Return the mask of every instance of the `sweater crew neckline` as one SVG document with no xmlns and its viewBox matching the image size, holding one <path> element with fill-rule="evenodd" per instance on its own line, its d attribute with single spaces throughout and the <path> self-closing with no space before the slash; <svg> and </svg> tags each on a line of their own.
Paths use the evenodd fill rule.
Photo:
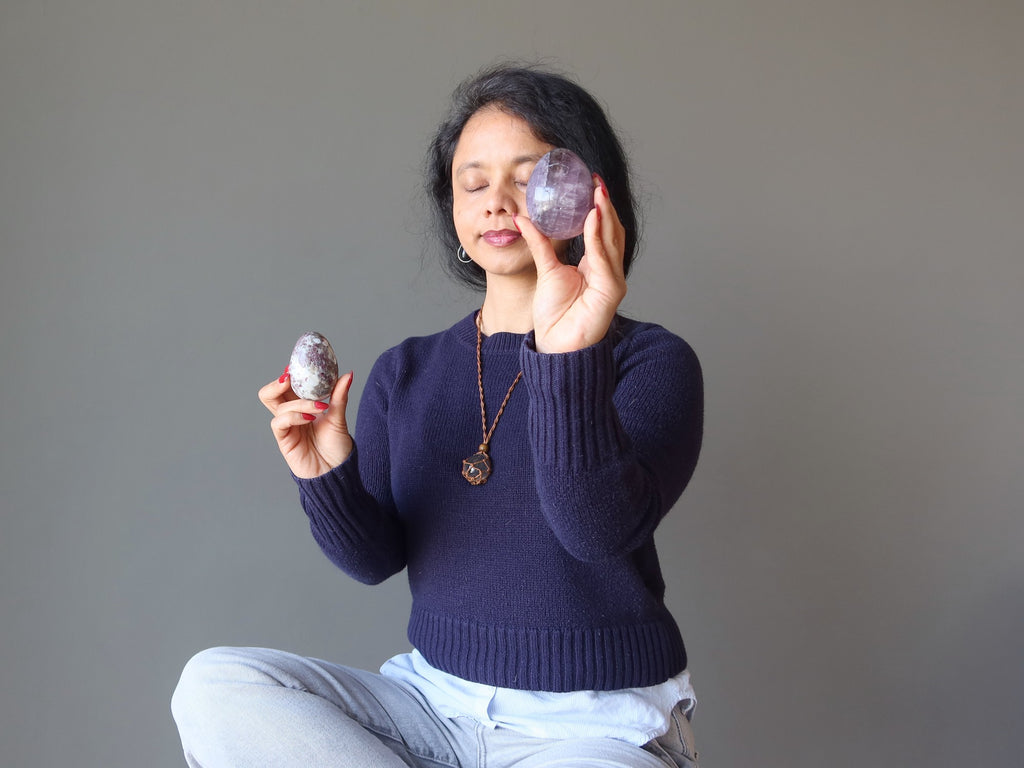
<svg viewBox="0 0 1024 768">
<path fill-rule="evenodd" d="M 522 348 L 524 341 L 529 334 L 523 334 L 508 332 L 499 332 L 489 335 L 484 335 L 482 342 L 482 352 L 489 354 L 518 354 Z M 451 332 L 458 342 L 475 350 L 477 337 L 476 318 L 478 310 L 475 310 L 451 328 Z"/>
</svg>

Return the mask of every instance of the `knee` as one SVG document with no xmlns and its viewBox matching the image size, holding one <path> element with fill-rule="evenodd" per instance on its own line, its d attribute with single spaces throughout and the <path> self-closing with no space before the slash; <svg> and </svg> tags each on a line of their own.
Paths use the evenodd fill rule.
<svg viewBox="0 0 1024 768">
<path fill-rule="evenodd" d="M 205 649 L 193 656 L 185 665 L 172 695 L 171 702 L 172 714 L 180 729 L 191 720 L 204 718 L 206 714 L 219 709 L 223 704 L 217 700 L 222 698 L 225 685 L 229 685 L 238 678 L 232 668 L 237 669 L 242 661 L 242 649 L 223 647 Z"/>
</svg>

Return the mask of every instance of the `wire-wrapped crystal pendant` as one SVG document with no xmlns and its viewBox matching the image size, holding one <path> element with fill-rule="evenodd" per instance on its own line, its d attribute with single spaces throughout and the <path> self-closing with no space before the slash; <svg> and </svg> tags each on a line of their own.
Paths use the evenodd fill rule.
<svg viewBox="0 0 1024 768">
<path fill-rule="evenodd" d="M 471 485 L 480 485 L 486 482 L 492 471 L 492 467 L 490 458 L 487 452 L 487 444 L 482 444 L 479 449 L 478 452 L 463 460 L 462 475 Z"/>
</svg>

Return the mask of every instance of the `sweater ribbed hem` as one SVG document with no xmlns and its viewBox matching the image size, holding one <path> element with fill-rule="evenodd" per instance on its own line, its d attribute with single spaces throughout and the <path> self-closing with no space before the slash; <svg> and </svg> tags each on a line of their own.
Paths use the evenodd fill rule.
<svg viewBox="0 0 1024 768">
<path fill-rule="evenodd" d="M 527 628 L 492 626 L 413 609 L 408 630 L 409 639 L 431 664 L 444 671 L 475 682 L 506 688 L 558 692 L 586 690 L 611 690 L 656 685 L 681 672 L 687 664 L 685 647 L 676 625 L 667 615 L 664 621 L 616 627 L 572 628 Z"/>
</svg>

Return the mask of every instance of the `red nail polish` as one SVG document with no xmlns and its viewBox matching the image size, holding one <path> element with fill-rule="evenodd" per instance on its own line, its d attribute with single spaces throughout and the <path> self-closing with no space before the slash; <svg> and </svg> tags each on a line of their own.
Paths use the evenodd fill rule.
<svg viewBox="0 0 1024 768">
<path fill-rule="evenodd" d="M 328 403 L 320 401 L 315 401 L 314 405 L 317 410 L 324 411 L 329 407 Z"/>
<path fill-rule="evenodd" d="M 285 368 L 282 374 L 279 378 L 279 383 L 284 383 L 288 376 L 288 372 L 290 365 L 289 363 Z"/>
<path fill-rule="evenodd" d="M 522 232 L 517 222 L 517 219 L 515 214 L 513 214 L 512 217 L 513 223 L 518 232 Z"/>
<path fill-rule="evenodd" d="M 302 418 L 308 421 L 314 421 L 316 417 L 313 414 L 303 413 Z"/>
</svg>

